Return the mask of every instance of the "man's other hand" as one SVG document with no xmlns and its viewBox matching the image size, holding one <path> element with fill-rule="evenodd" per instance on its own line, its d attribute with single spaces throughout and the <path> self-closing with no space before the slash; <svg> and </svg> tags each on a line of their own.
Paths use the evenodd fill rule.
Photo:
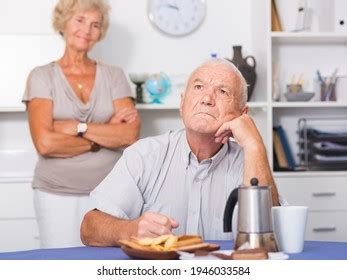
<svg viewBox="0 0 347 280">
<path fill-rule="evenodd" d="M 137 225 L 136 236 L 138 238 L 150 237 L 154 237 L 166 234 L 172 234 L 172 229 L 177 228 L 179 225 L 177 221 L 167 216 L 157 213 L 151 212 L 147 212 L 138 218 L 139 219 L 134 220 L 135 225 Z"/>
</svg>

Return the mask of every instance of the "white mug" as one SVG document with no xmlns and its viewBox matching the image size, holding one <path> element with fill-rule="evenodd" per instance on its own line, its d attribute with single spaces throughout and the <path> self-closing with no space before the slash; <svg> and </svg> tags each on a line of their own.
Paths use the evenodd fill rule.
<svg viewBox="0 0 347 280">
<path fill-rule="evenodd" d="M 276 237 L 279 244 L 279 249 L 286 253 L 299 253 L 303 251 L 304 246 L 305 236 L 307 218 L 308 206 L 277 206 L 272 208 L 273 220 L 273 225 Z"/>
<path fill-rule="evenodd" d="M 238 230 L 238 204 L 235 205 L 237 206 L 235 206 L 232 218 L 232 236 L 234 241 L 235 241 L 237 236 Z"/>
</svg>

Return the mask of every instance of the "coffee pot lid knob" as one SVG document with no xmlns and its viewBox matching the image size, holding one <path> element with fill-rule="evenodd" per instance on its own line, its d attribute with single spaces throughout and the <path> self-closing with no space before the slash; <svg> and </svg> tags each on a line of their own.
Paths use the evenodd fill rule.
<svg viewBox="0 0 347 280">
<path fill-rule="evenodd" d="M 258 186 L 259 182 L 257 178 L 255 177 L 250 180 L 251 186 Z"/>
</svg>

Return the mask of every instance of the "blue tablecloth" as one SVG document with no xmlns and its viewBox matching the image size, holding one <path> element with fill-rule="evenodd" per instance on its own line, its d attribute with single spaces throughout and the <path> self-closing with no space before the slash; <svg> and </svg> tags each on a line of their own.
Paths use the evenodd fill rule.
<svg viewBox="0 0 347 280">
<path fill-rule="evenodd" d="M 120 248 L 114 247 L 77 247 L 75 248 L 43 249 L 26 251 L 0 253 L 0 260 L 128 260 L 129 258 Z M 304 252 L 297 254 L 289 254 L 289 259 L 296 260 L 347 260 L 347 243 L 343 242 L 329 242 L 307 241 L 305 243 Z M 210 241 L 212 242 L 220 244 L 222 249 L 232 249 L 232 241 Z"/>
</svg>

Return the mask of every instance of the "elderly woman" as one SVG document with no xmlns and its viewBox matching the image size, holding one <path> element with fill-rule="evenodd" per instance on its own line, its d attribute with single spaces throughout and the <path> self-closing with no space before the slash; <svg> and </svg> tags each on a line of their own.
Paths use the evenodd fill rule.
<svg viewBox="0 0 347 280">
<path fill-rule="evenodd" d="M 120 148 L 134 143 L 138 138 L 140 123 L 138 115 L 132 101 L 130 88 L 123 72 L 120 68 L 92 60 L 88 55 L 93 46 L 105 36 L 109 23 L 109 7 L 105 0 L 59 0 L 53 12 L 53 28 L 61 34 L 66 43 L 64 55 L 58 60 L 32 70 L 28 78 L 27 85 L 23 100 L 27 105 L 29 124 L 33 142 L 39 154 L 39 159 L 35 169 L 33 184 L 35 209 L 40 232 L 41 248 L 81 246 L 79 227 L 83 216 L 88 209 L 88 195 L 111 170 L 121 155 Z"/>
</svg>

